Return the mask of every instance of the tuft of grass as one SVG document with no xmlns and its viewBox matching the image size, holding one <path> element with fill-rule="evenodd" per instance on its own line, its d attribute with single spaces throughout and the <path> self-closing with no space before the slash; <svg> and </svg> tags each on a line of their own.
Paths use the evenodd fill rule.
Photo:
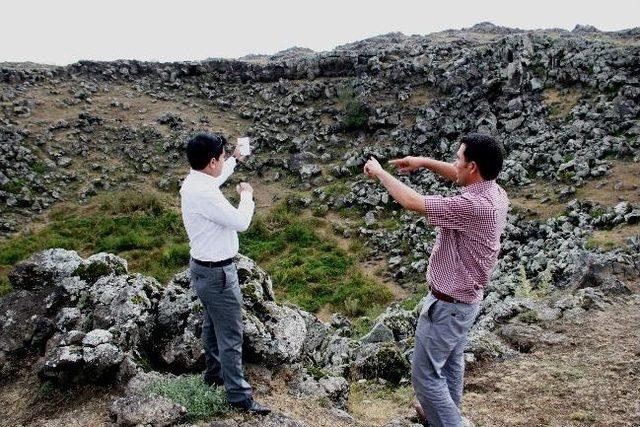
<svg viewBox="0 0 640 427">
<path fill-rule="evenodd" d="M 22 180 L 24 179 L 17 178 L 12 180 L 5 184 L 0 186 L 0 190 L 2 190 L 6 191 L 10 193 L 19 193 L 24 186 L 26 185 L 26 181 Z"/>
<path fill-rule="evenodd" d="M 11 292 L 12 288 L 12 287 L 6 276 L 4 274 L 0 275 L 0 297 L 1 297 Z"/>
<path fill-rule="evenodd" d="M 418 304 L 427 294 L 429 290 L 428 286 L 424 284 L 420 284 L 412 295 L 402 301 L 400 304 L 401 307 L 406 310 L 414 310 Z"/>
<path fill-rule="evenodd" d="M 0 270 L 6 269 L 34 253 L 45 249 L 59 247 L 77 251 L 85 256 L 102 251 L 114 253 L 126 259 L 131 270 L 155 277 L 162 283 L 168 281 L 174 274 L 188 266 L 188 245 L 180 214 L 169 206 L 168 202 L 158 194 L 128 191 L 116 193 L 108 192 L 97 197 L 88 206 L 68 205 L 59 207 L 52 212 L 50 223 L 40 231 L 27 235 L 18 235 L 0 244 Z"/>
<path fill-rule="evenodd" d="M 278 296 L 309 311 L 316 312 L 327 304 L 351 316 L 357 316 L 373 305 L 385 305 L 392 299 L 392 294 L 386 287 L 362 275 L 357 266 L 356 259 L 341 249 L 335 241 L 327 240 L 315 231 L 314 220 L 302 217 L 299 207 L 284 203 L 274 208 L 268 216 L 257 219 L 248 231 L 240 235 L 241 251 L 261 264 L 271 275 L 276 292 Z"/>
<path fill-rule="evenodd" d="M 187 421 L 192 422 L 209 419 L 215 415 L 229 412 L 230 408 L 226 402 L 226 396 L 223 388 L 210 387 L 205 384 L 201 375 L 183 375 L 174 378 L 158 380 L 150 385 L 149 392 L 160 396 L 163 396 L 185 407 L 187 411 Z"/>
</svg>

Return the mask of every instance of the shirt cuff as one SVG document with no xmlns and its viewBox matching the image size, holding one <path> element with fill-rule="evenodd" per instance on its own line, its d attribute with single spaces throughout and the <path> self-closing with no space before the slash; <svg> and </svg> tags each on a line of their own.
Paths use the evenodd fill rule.
<svg viewBox="0 0 640 427">
<path fill-rule="evenodd" d="M 246 191 L 242 191 L 240 195 L 240 201 L 243 202 L 252 202 L 253 200 L 253 195 L 251 191 L 245 190 Z"/>
<path fill-rule="evenodd" d="M 228 164 L 228 168 L 232 171 L 235 167 L 237 163 L 237 161 L 235 157 L 231 156 L 228 158 L 227 158 L 225 163 Z"/>
</svg>

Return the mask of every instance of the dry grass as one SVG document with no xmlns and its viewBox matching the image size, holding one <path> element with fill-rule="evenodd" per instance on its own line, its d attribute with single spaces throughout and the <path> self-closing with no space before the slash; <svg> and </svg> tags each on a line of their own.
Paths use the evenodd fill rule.
<svg viewBox="0 0 640 427">
<path fill-rule="evenodd" d="M 613 160 L 611 162 L 611 175 L 605 179 L 597 181 L 590 181 L 584 186 L 577 189 L 576 194 L 576 198 L 583 200 L 590 200 L 608 206 L 614 206 L 621 201 L 627 201 L 635 204 L 640 203 L 640 162 Z"/>
<path fill-rule="evenodd" d="M 570 426 L 584 425 L 607 426 L 639 425 L 640 421 L 640 353 L 638 327 L 640 323 L 640 298 L 604 311 L 591 311 L 582 325 L 557 323 L 555 327 L 569 336 L 569 340 L 560 346 L 544 348 L 502 363 L 493 363 L 471 372 L 467 379 L 467 392 L 464 399 L 464 411 L 480 426 L 530 426 L 537 425 Z"/>
<path fill-rule="evenodd" d="M 612 207 L 624 200 L 634 204 L 640 203 L 640 162 L 617 160 L 611 160 L 611 175 L 605 178 L 586 182 L 584 186 L 577 188 L 573 198 L 595 202 L 608 207 Z M 556 194 L 557 186 L 549 181 L 536 181 L 525 187 L 507 190 L 513 206 L 530 215 L 543 220 L 563 213 L 565 209 L 565 204 L 559 201 Z M 541 203 L 541 199 L 546 197 L 550 198 L 549 202 Z"/>
<path fill-rule="evenodd" d="M 550 110 L 549 116 L 551 119 L 560 120 L 565 119 L 570 113 L 572 108 L 577 105 L 582 96 L 582 92 L 574 89 L 567 89 L 560 91 L 556 89 L 546 89 L 543 93 L 543 102 Z"/>
<path fill-rule="evenodd" d="M 640 224 L 633 225 L 622 225 L 610 230 L 600 230 L 594 231 L 588 240 L 588 245 L 598 247 L 604 250 L 610 250 L 618 248 L 626 247 L 628 239 L 634 236 L 640 236 Z"/>
<path fill-rule="evenodd" d="M 25 370 L 19 378 L 12 378 L 10 382 L 0 383 L 0 405 L 3 415 L 0 419 L 0 426 L 39 426 L 55 427 L 80 426 L 95 426 L 108 425 L 107 408 L 110 401 L 116 397 L 115 391 L 91 385 L 81 386 L 73 386 L 69 389 L 61 390 L 44 386 L 33 372 Z"/>
<path fill-rule="evenodd" d="M 172 113 L 188 123 L 199 125 L 201 118 L 206 118 L 209 123 L 201 123 L 202 127 L 222 132 L 233 138 L 246 134 L 249 122 L 232 113 L 221 111 L 209 101 L 200 99 L 182 98 L 177 96 L 172 99 L 158 99 L 139 91 L 133 85 L 121 84 L 110 85 L 106 91 L 102 86 L 99 91 L 91 95 L 91 103 L 82 102 L 75 105 L 65 105 L 64 100 L 73 98 L 69 91 L 76 87 L 69 83 L 60 86 L 44 85 L 35 87 L 23 94 L 23 98 L 37 100 L 37 104 L 29 116 L 16 118 L 18 122 L 23 126 L 38 130 L 50 124 L 63 120 L 71 122 L 76 119 L 81 112 L 88 112 L 99 115 L 108 123 L 131 126 L 151 126 L 164 135 L 168 135 L 167 127 L 158 124 L 155 119 L 166 113 Z M 113 101 L 118 102 L 121 106 L 112 106 Z"/>
<path fill-rule="evenodd" d="M 423 107 L 426 105 L 439 98 L 440 96 L 436 90 L 425 85 L 421 85 L 413 88 L 411 95 L 404 103 L 407 107 Z"/>
<path fill-rule="evenodd" d="M 411 386 L 405 386 L 394 389 L 386 389 L 382 386 L 377 387 L 363 386 L 359 384 L 354 384 L 351 388 L 351 392 L 349 400 L 349 411 L 356 419 L 361 420 L 368 426 L 383 426 L 391 420 L 401 418 L 413 414 L 413 402 L 414 398 Z"/>
</svg>

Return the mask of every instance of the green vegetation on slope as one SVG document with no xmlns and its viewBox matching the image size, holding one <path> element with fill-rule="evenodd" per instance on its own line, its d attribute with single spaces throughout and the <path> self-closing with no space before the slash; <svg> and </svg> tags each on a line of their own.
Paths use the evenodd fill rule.
<svg viewBox="0 0 640 427">
<path fill-rule="evenodd" d="M 130 192 L 106 193 L 97 197 L 87 206 L 70 205 L 57 207 L 52 213 L 50 223 L 41 230 L 27 235 L 18 235 L 0 244 L 0 268 L 3 273 L 0 279 L 0 292 L 7 292 L 6 275 L 12 265 L 41 250 L 58 247 L 77 251 L 84 256 L 103 251 L 117 254 L 128 261 L 130 270 L 152 276 L 164 283 L 174 274 L 188 264 L 189 252 L 186 236 L 179 213 L 172 209 L 165 198 L 156 194 Z"/>
<path fill-rule="evenodd" d="M 201 420 L 206 420 L 218 414 L 222 414 L 231 411 L 227 403 L 224 389 L 220 387 L 211 387 L 205 384 L 201 375 L 182 375 L 177 377 L 158 380 L 152 384 L 149 390 L 150 393 L 165 397 L 185 407 L 187 411 L 187 421 L 193 422 Z"/>
<path fill-rule="evenodd" d="M 152 276 L 164 284 L 175 274 L 188 266 L 189 252 L 187 237 L 179 214 L 164 196 L 151 193 L 122 192 L 101 194 L 85 206 L 71 205 L 56 208 L 52 213 L 50 222 L 42 229 L 27 235 L 18 235 L 0 245 L 0 295 L 7 293 L 11 288 L 5 276 L 14 264 L 41 250 L 57 247 L 75 250 L 84 256 L 103 251 L 114 253 L 128 260 L 130 271 Z M 248 231 L 241 234 L 241 252 L 254 259 L 271 274 L 278 297 L 312 311 L 316 311 L 328 304 L 350 316 L 358 316 L 377 306 L 386 305 L 392 298 L 391 292 L 382 285 L 363 276 L 358 268 L 356 259 L 338 247 L 336 242 L 324 239 L 316 230 L 313 218 L 304 218 L 298 208 L 283 203 L 265 217 L 257 217 Z"/>
<path fill-rule="evenodd" d="M 359 269 L 355 258 L 344 251 L 333 241 L 322 238 L 316 230 L 319 224 L 315 218 L 303 218 L 299 208 L 284 204 L 277 207 L 266 217 L 256 219 L 250 230 L 240 236 L 242 252 L 255 260 L 269 272 L 273 280 L 274 286 L 279 296 L 314 313 L 327 304 L 351 316 L 356 316 L 364 313 L 374 306 L 384 305 L 391 301 L 393 295 L 385 286 L 363 276 Z"/>
</svg>

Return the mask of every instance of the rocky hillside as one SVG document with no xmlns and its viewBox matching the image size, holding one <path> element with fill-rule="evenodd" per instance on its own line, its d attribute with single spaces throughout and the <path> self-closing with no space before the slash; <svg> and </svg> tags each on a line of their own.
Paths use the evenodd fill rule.
<svg viewBox="0 0 640 427">
<path fill-rule="evenodd" d="M 73 222 L 80 211 L 97 216 L 93 200 L 107 193 L 166 194 L 175 203 L 180 182 L 188 170 L 184 156 L 184 142 L 197 130 L 221 131 L 231 138 L 250 134 L 256 153 L 236 173 L 232 182 L 248 179 L 257 189 L 259 223 L 241 249 L 265 264 L 266 272 L 253 265 L 243 280 L 248 358 L 269 371 L 263 384 L 273 384 L 286 371 L 285 394 L 311 396 L 336 410 L 327 419 L 375 425 L 410 423 L 396 411 L 392 417 L 359 415 L 357 398 L 372 399 L 381 380 L 409 411 L 409 401 L 394 394 L 406 387 L 416 318 L 425 287 L 424 275 L 435 234 L 423 218 L 402 212 L 377 183 L 366 180 L 360 170 L 369 156 L 384 160 L 411 154 L 453 160 L 459 135 L 474 131 L 490 132 L 504 144 L 507 160 L 499 180 L 513 199 L 499 264 L 487 290 L 482 311 L 471 333 L 466 357 L 472 371 L 515 356 L 526 357 L 548 347 L 564 348 L 573 339 L 562 325 L 579 323 L 599 312 L 635 304 L 640 263 L 640 31 L 605 32 L 579 25 L 571 32 L 559 30 L 524 31 L 485 24 L 418 37 L 390 33 L 320 53 L 296 48 L 274 55 L 188 63 L 82 62 L 63 67 L 0 63 L 0 234 L 0 277 L 2 281 L 0 347 L 5 389 L 26 375 L 36 375 L 48 384 L 130 384 L 124 399 L 110 406 L 114 421 L 142 415 L 128 413 L 138 398 L 161 410 L 147 416 L 187 415 L 171 406 L 177 402 L 131 391 L 139 379 L 197 372 L 203 364 L 198 341 L 200 313 L 181 271 L 187 266 L 184 250 L 170 251 L 162 274 L 142 262 L 154 242 L 122 239 L 116 226 L 95 227 L 94 233 L 118 244 L 86 244 L 74 231 L 88 226 Z M 335 245 L 333 252 L 358 253 L 348 274 L 352 283 L 375 283 L 388 290 L 334 297 L 321 305 L 292 294 L 285 272 L 299 264 L 278 264 L 277 249 L 256 245 L 256 236 L 273 236 L 271 212 L 285 208 L 316 219 L 317 238 Z M 600 409 L 579 408 L 587 419 L 568 412 L 539 422 L 632 424 L 636 392 L 619 397 L 630 404 L 611 419 Z M 425 171 L 402 178 L 421 193 L 455 194 L 456 188 Z M 471 417 L 493 426 L 506 423 L 486 418 L 474 399 Z M 619 356 L 638 362 L 638 349 L 629 348 Z M 279 298 L 306 305 L 307 311 L 281 304 Z M 380 305 L 377 312 L 361 311 L 371 300 Z M 637 381 L 640 371 L 631 367 L 624 375 Z M 307 292 L 320 298 L 319 282 Z M 184 238 L 176 234 L 175 247 L 184 248 Z M 32 253 L 59 246 L 78 252 L 60 250 Z M 36 362 L 33 368 L 24 368 L 25 358 Z M 324 249 L 307 256 L 323 259 Z M 105 248 L 120 255 L 95 254 Z M 311 425 L 324 424 L 297 416 Z"/>
</svg>

